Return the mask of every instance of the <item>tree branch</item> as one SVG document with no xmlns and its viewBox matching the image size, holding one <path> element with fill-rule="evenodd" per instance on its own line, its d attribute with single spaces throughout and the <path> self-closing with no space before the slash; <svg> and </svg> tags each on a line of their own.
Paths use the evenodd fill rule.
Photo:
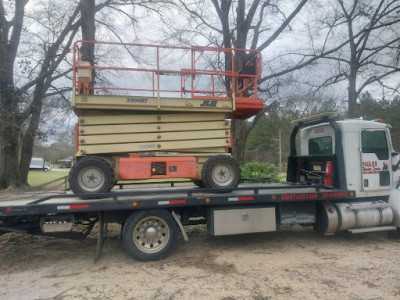
<svg viewBox="0 0 400 300">
<path fill-rule="evenodd" d="M 214 26 L 208 23 L 199 13 L 195 11 L 190 9 L 184 2 L 185 1 L 180 0 L 179 1 L 188 12 L 193 15 L 200 19 L 202 23 L 211 29 L 222 34 L 224 32 L 221 29 L 217 28 Z"/>
<path fill-rule="evenodd" d="M 301 10 L 308 1 L 309 0 L 302 0 L 301 2 L 296 8 L 289 16 L 273 34 L 263 43 L 257 48 L 260 52 L 261 51 L 268 47 L 280 34 L 289 24 L 292 20 Z"/>
</svg>

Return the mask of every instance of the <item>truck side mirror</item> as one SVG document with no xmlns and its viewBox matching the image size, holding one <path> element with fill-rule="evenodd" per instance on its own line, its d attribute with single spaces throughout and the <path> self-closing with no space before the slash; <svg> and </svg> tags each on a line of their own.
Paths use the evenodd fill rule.
<svg viewBox="0 0 400 300">
<path fill-rule="evenodd" d="M 397 171 L 400 165 L 400 157 L 399 160 L 395 165 L 392 165 L 392 168 L 393 172 Z M 398 152 L 393 152 L 391 153 L 392 157 L 394 157 L 400 155 L 400 153 Z"/>
<path fill-rule="evenodd" d="M 397 165 L 393 165 L 392 168 L 393 172 L 397 171 L 398 167 L 399 169 L 400 164 L 400 160 L 395 164 Z"/>
</svg>

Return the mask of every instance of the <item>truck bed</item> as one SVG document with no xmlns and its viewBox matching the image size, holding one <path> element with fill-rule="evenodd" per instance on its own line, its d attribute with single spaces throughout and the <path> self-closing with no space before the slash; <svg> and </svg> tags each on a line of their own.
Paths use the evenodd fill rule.
<svg viewBox="0 0 400 300">
<path fill-rule="evenodd" d="M 0 216 L 32 215 L 39 214 L 55 213 L 86 212 L 159 208 L 187 206 L 207 206 L 230 205 L 239 205 L 244 202 L 248 205 L 254 204 L 288 202 L 351 199 L 356 198 L 355 191 L 329 189 L 319 186 L 280 184 L 256 184 L 242 184 L 234 190 L 228 193 L 216 193 L 212 190 L 195 187 L 183 187 L 141 188 L 118 190 L 105 194 L 99 194 L 83 198 L 79 195 L 75 195 L 70 192 L 32 192 L 22 193 L 0 197 Z"/>
</svg>

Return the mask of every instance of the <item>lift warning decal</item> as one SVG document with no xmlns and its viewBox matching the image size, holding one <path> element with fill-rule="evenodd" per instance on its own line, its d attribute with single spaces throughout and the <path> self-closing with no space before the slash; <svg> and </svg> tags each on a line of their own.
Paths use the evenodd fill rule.
<svg viewBox="0 0 400 300">
<path fill-rule="evenodd" d="M 291 194 L 282 194 L 281 196 L 281 200 L 287 200 L 285 201 L 296 200 L 314 200 L 318 199 L 347 198 L 353 198 L 354 193 L 342 192 L 324 192 L 322 193 L 311 193 Z"/>
</svg>

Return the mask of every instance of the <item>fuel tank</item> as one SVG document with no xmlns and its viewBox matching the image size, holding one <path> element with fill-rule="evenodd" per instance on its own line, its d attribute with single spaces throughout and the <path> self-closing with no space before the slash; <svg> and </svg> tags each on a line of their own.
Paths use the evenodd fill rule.
<svg viewBox="0 0 400 300">
<path fill-rule="evenodd" d="M 315 230 L 327 235 L 330 235 L 340 231 L 363 232 L 389 230 L 394 220 L 394 211 L 390 204 L 384 201 L 370 201 L 372 202 L 342 203 L 321 203 L 317 209 L 317 221 L 315 224 Z"/>
<path fill-rule="evenodd" d="M 389 204 L 393 207 L 394 213 L 394 225 L 399 228 L 400 226 L 400 171 L 397 171 L 397 177 L 395 181 L 396 184 L 394 186 L 389 196 Z"/>
</svg>

